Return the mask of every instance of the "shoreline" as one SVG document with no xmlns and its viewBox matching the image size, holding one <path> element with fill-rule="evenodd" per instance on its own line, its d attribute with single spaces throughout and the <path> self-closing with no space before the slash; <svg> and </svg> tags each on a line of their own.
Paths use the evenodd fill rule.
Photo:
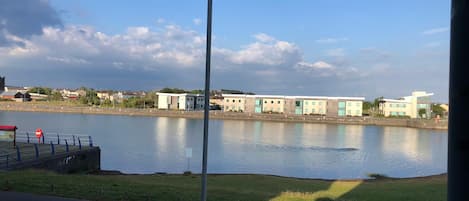
<svg viewBox="0 0 469 201">
<path fill-rule="evenodd" d="M 386 175 L 378 174 L 375 175 L 380 175 L 379 177 L 359 178 L 353 178 L 345 179 L 341 178 L 335 179 L 311 178 L 294 177 L 277 175 L 269 174 L 243 173 L 207 173 L 208 176 L 262 176 L 279 178 L 300 180 L 311 181 L 328 181 L 326 182 L 335 181 L 373 181 L 386 179 L 389 180 L 405 180 L 426 179 L 447 177 L 447 173 L 434 174 L 425 176 L 405 177 L 391 177 Z M 193 173 L 189 174 L 179 173 L 168 173 L 164 172 L 146 173 L 124 173 L 120 171 L 116 170 L 99 170 L 98 172 L 94 172 L 88 173 L 92 175 L 112 176 L 116 175 L 129 176 L 145 176 L 158 175 L 179 176 L 200 176 L 202 173 Z M 374 174 L 373 172 L 369 174 Z"/>
<path fill-rule="evenodd" d="M 271 114 L 240 113 L 232 112 L 225 112 L 214 110 L 210 112 L 210 119 L 231 120 L 271 121 L 275 122 L 306 123 L 335 124 L 362 125 L 389 126 L 393 126 L 425 129 L 448 130 L 447 120 L 443 120 L 436 122 L 433 120 L 411 119 L 389 118 L 361 117 L 347 117 L 341 118 L 317 116 L 301 115 Z M 70 105 L 64 105 L 45 103 L 27 103 L 5 102 L 0 102 L 0 111 L 29 112 L 67 113 L 74 114 L 87 114 L 110 115 L 137 116 L 164 117 L 203 119 L 203 111 L 176 111 L 160 110 L 152 108 L 148 109 L 121 108 L 94 107 Z"/>
</svg>

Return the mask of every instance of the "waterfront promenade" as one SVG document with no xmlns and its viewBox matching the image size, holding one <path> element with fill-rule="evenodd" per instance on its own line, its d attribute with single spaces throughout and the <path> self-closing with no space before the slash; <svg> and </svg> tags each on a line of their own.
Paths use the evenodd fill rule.
<svg viewBox="0 0 469 201">
<path fill-rule="evenodd" d="M 267 121 L 292 122 L 303 123 L 317 123 L 340 124 L 370 125 L 387 126 L 394 126 L 418 128 L 431 129 L 448 129 L 447 120 L 441 120 L 437 122 L 434 120 L 410 119 L 400 118 L 386 118 L 364 117 L 349 117 L 341 118 L 320 116 L 306 115 L 267 114 L 245 113 L 227 112 L 215 110 L 210 112 L 210 119 L 244 120 Z M 85 114 L 119 115 L 140 116 L 174 117 L 185 118 L 203 118 L 203 111 L 176 111 L 160 110 L 152 108 L 148 109 L 120 108 L 96 107 L 76 106 L 41 103 L 26 103 L 4 102 L 0 102 L 0 111 L 13 111 L 36 112 L 68 113 Z"/>
</svg>

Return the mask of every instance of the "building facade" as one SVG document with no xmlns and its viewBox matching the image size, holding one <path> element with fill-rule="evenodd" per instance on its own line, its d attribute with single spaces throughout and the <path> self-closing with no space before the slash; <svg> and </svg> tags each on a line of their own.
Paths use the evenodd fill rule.
<svg viewBox="0 0 469 201">
<path fill-rule="evenodd" d="M 424 91 L 414 91 L 411 96 L 407 96 L 397 99 L 381 99 L 379 103 L 379 113 L 384 116 L 388 117 L 393 116 L 407 116 L 411 118 L 430 118 L 431 114 L 431 96 L 433 96 L 433 93 L 428 93 Z"/>
<path fill-rule="evenodd" d="M 226 94 L 223 94 L 224 100 L 224 106 L 223 110 L 226 112 L 236 112 L 259 113 L 272 113 L 304 115 L 315 115 L 336 117 L 357 116 L 362 116 L 362 110 L 364 97 L 336 97 L 314 96 L 287 96 L 265 95 Z"/>
<path fill-rule="evenodd" d="M 198 110 L 203 110 L 204 108 L 204 97 L 203 95 L 195 94 L 189 94 L 183 93 L 185 94 L 163 93 L 157 93 L 158 101 L 158 109 L 169 110 L 183 110 L 187 111 Z"/>
</svg>

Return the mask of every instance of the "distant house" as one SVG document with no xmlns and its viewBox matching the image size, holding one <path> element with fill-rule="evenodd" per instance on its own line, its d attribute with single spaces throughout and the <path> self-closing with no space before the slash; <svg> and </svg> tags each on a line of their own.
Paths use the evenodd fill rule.
<svg viewBox="0 0 469 201">
<path fill-rule="evenodd" d="M 7 91 L 13 92 L 17 92 L 26 93 L 28 90 L 24 87 L 13 86 L 9 86 L 5 85 L 4 89 L 6 89 L 3 91 L 9 92 Z"/>
<path fill-rule="evenodd" d="M 102 101 L 106 100 L 110 100 L 111 98 L 111 93 L 107 91 L 97 91 L 97 97 Z"/>
<path fill-rule="evenodd" d="M 0 98 L 4 99 L 8 99 L 13 100 L 17 102 L 22 102 L 31 101 L 31 97 L 29 93 L 24 93 L 12 91 L 5 91 L 0 94 Z"/>
<path fill-rule="evenodd" d="M 65 89 L 63 89 L 59 91 L 64 99 L 75 100 L 77 100 L 80 95 L 79 93 L 73 90 Z"/>
</svg>

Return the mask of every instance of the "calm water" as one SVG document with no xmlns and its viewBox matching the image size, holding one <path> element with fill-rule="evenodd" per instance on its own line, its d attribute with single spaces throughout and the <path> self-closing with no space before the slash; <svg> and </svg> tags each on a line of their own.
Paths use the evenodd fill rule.
<svg viewBox="0 0 469 201">
<path fill-rule="evenodd" d="M 396 127 L 291 123 L 247 121 L 211 120 L 210 125 L 208 173 L 254 173 L 309 178 L 363 178 L 368 173 L 379 173 L 397 177 L 410 177 L 437 174 L 446 172 L 447 151 L 447 131 L 441 131 Z M 201 172 L 201 159 L 203 120 L 178 118 L 92 115 L 41 113 L 11 112 L 0 112 L 0 124 L 13 124 L 18 126 L 20 131 L 32 131 L 39 126 L 46 132 L 91 135 L 102 151 L 101 164 L 103 169 L 119 170 L 128 173 L 151 173 L 158 172 L 181 173 L 189 168 L 193 172 Z M 192 148 L 193 154 L 189 161 L 186 157 L 186 148 Z"/>
</svg>

